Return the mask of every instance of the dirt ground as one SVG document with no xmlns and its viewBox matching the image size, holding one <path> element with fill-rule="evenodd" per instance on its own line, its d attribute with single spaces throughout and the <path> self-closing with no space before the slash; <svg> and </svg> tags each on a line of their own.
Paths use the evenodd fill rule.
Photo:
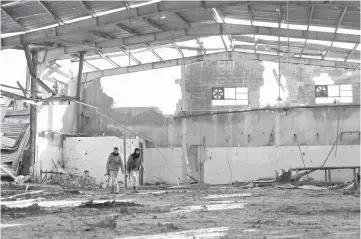
<svg viewBox="0 0 361 239">
<path fill-rule="evenodd" d="M 1 238 L 116 238 L 192 238 L 268 238 L 360 238 L 360 198 L 349 195 L 344 195 L 335 190 L 280 189 L 273 187 L 266 187 L 250 189 L 241 189 L 234 187 L 222 187 L 218 186 L 202 190 L 192 189 L 180 189 L 156 190 L 143 189 L 137 194 L 122 191 L 124 194 L 113 196 L 102 190 L 81 192 L 81 194 L 67 193 L 48 193 L 24 197 L 22 200 L 32 198 L 39 202 L 40 207 L 34 206 L 29 209 L 8 209 L 2 212 L 1 219 Z M 85 201 L 90 199 L 105 200 L 128 200 L 128 203 L 118 203 L 101 207 L 70 205 L 74 201 Z M 41 201 L 45 205 L 48 200 L 57 202 L 59 206 L 43 207 Z M 60 205 L 65 199 L 69 206 Z"/>
</svg>

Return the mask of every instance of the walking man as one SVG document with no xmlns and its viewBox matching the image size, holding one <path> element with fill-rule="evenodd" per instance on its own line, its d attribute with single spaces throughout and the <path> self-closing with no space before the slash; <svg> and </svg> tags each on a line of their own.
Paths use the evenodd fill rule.
<svg viewBox="0 0 361 239">
<path fill-rule="evenodd" d="M 128 158 L 127 165 L 127 169 L 131 178 L 134 192 L 138 192 L 137 189 L 139 178 L 139 170 L 142 163 L 141 160 L 140 155 L 140 151 L 137 147 L 134 152 Z"/>
<path fill-rule="evenodd" d="M 113 152 L 109 155 L 108 160 L 106 166 L 106 175 L 109 175 L 110 177 L 110 190 L 111 194 L 118 193 L 119 193 L 119 189 L 117 181 L 117 176 L 120 168 L 123 174 L 124 174 L 124 172 L 123 163 L 121 158 L 119 155 L 118 149 L 119 148 L 115 147 Z"/>
</svg>

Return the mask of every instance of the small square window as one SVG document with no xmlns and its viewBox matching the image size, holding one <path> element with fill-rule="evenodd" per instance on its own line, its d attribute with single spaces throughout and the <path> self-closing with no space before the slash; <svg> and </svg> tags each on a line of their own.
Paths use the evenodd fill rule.
<svg viewBox="0 0 361 239">
<path fill-rule="evenodd" d="M 235 105 L 236 104 L 236 100 L 224 100 L 224 105 L 230 106 L 231 105 Z"/>
<path fill-rule="evenodd" d="M 329 85 L 328 88 L 328 96 L 331 97 L 335 97 L 340 96 L 340 87 L 337 85 Z"/>
<path fill-rule="evenodd" d="M 340 91 L 340 96 L 342 97 L 343 96 L 352 97 L 352 91 Z"/>
<path fill-rule="evenodd" d="M 352 85 L 340 85 L 340 90 L 343 91 L 352 91 Z"/>
<path fill-rule="evenodd" d="M 247 100 L 248 98 L 248 94 L 237 94 L 236 97 L 237 100 Z"/>
<path fill-rule="evenodd" d="M 235 88 L 225 88 L 225 99 L 236 99 L 236 93 Z"/>
<path fill-rule="evenodd" d="M 237 100 L 236 103 L 238 105 L 248 105 L 248 100 Z"/>
</svg>

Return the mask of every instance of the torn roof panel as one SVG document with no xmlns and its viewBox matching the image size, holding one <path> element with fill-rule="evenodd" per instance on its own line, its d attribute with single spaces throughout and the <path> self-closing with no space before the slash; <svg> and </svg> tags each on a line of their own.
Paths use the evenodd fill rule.
<svg viewBox="0 0 361 239">
<path fill-rule="evenodd" d="M 29 29 L 34 29 L 54 24 L 57 24 L 53 17 L 45 11 L 43 7 L 36 1 L 23 1 L 16 5 L 11 6 L 7 7 L 4 7 L 7 12 L 18 21 L 25 27 Z M 1 29 L 2 33 L 7 32 L 14 32 L 14 29 L 7 29 L 2 25 Z"/>
</svg>

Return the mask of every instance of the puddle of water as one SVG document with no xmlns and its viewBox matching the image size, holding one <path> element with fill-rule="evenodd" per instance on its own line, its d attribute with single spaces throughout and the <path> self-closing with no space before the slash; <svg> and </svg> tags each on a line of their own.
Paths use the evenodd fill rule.
<svg viewBox="0 0 361 239">
<path fill-rule="evenodd" d="M 301 235 L 284 235 L 282 236 L 273 236 L 269 238 L 271 239 L 300 239 L 302 238 Z"/>
<path fill-rule="evenodd" d="M 163 194 L 167 192 L 165 191 L 151 191 L 149 192 L 140 192 L 136 194 L 141 195 L 157 194 Z"/>
<path fill-rule="evenodd" d="M 353 231 L 355 232 L 339 232 L 333 234 L 335 235 L 351 235 L 360 233 L 357 231 Z"/>
<path fill-rule="evenodd" d="M 5 224 L 1 223 L 0 226 L 1 229 L 6 228 L 14 227 L 18 226 L 22 226 L 24 224 Z"/>
<path fill-rule="evenodd" d="M 236 202 L 234 201 L 210 201 L 206 203 L 215 204 L 231 204 Z"/>
<path fill-rule="evenodd" d="M 180 207 L 171 209 L 172 213 L 185 212 L 204 211 L 215 211 L 220 210 L 239 209 L 244 208 L 245 203 L 234 203 L 230 204 L 213 204 L 203 205 L 199 205 L 184 207 Z"/>
<path fill-rule="evenodd" d="M 256 229 L 245 229 L 244 232 L 257 232 L 260 230 Z"/>
<path fill-rule="evenodd" d="M 197 239 L 216 238 L 220 238 L 226 235 L 226 233 L 229 229 L 229 227 L 220 227 L 216 228 L 209 228 L 205 229 L 193 230 L 177 232 L 165 233 L 163 234 L 149 235 L 130 237 L 114 238 L 117 239 L 193 239 L 195 236 Z"/>
<path fill-rule="evenodd" d="M 81 200 L 83 201 L 69 201 L 65 200 L 55 201 L 50 201 L 30 200 L 22 200 L 20 201 L 11 201 L 1 202 L 0 205 L 5 205 L 10 208 L 21 208 L 28 207 L 35 203 L 36 203 L 41 207 L 47 207 L 45 208 L 52 207 L 76 207 L 80 205 L 82 203 L 87 201 Z M 94 203 L 103 203 L 107 201 L 113 201 L 111 200 L 94 200 Z M 117 202 L 133 202 L 130 200 L 114 200 Z"/>
<path fill-rule="evenodd" d="M 206 197 L 203 198 L 205 199 L 218 199 L 225 198 L 240 197 L 249 197 L 252 195 L 249 193 L 245 193 L 243 194 L 232 194 L 216 195 L 210 195 Z"/>
</svg>

